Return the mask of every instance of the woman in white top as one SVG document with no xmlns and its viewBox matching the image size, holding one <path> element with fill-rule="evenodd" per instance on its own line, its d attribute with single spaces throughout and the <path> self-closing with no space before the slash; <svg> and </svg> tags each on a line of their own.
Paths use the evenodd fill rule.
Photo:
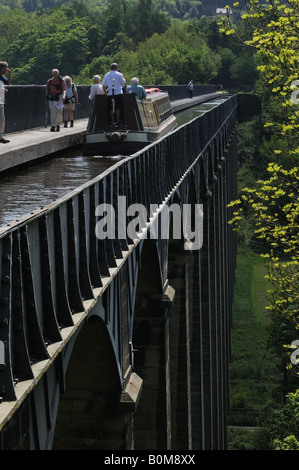
<svg viewBox="0 0 299 470">
<path fill-rule="evenodd" d="M 103 87 L 100 83 L 101 78 L 98 74 L 93 77 L 94 85 L 91 86 L 89 98 L 90 100 L 94 100 L 96 94 L 105 94 Z"/>
<path fill-rule="evenodd" d="M 74 123 L 74 114 L 75 104 L 78 103 L 78 94 L 76 86 L 72 81 L 70 76 L 65 76 L 63 79 L 65 83 L 65 88 L 64 111 L 64 127 L 67 127 L 68 119 L 69 117 L 70 121 L 70 127 L 73 127 Z"/>
</svg>

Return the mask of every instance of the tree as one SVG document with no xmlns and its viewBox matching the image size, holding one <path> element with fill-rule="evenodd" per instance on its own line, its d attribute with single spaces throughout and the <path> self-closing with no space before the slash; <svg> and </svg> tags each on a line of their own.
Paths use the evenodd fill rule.
<svg viewBox="0 0 299 470">
<path fill-rule="evenodd" d="M 138 0 L 137 5 L 134 10 L 134 14 L 135 20 L 132 24 L 133 29 L 132 30 L 132 35 L 135 41 L 141 42 L 150 37 L 156 33 L 161 34 L 165 32 L 170 25 L 170 22 L 163 13 L 155 10 L 153 4 L 153 0 Z"/>
<path fill-rule="evenodd" d="M 272 162 L 268 166 L 268 173 L 266 179 L 258 181 L 255 187 L 244 188 L 239 199 L 229 204 L 236 208 L 231 223 L 236 224 L 237 229 L 243 225 L 245 220 L 249 221 L 254 229 L 256 240 L 262 242 L 260 249 L 268 270 L 267 276 L 273 287 L 268 291 L 269 301 L 268 311 L 270 319 L 269 328 L 269 343 L 282 359 L 285 385 L 293 369 L 290 363 L 290 344 L 298 337 L 299 323 L 299 242 L 298 238 L 299 218 L 299 203 L 298 134 L 299 118 L 298 103 L 292 98 L 293 92 L 292 85 L 298 73 L 299 48 L 298 25 L 299 0 L 292 0 L 286 5 L 271 0 L 266 4 L 260 4 L 256 1 L 246 0 L 247 11 L 242 17 L 253 28 L 252 39 L 245 42 L 250 47 L 255 47 L 260 60 L 258 67 L 271 87 L 271 93 L 267 93 L 265 100 L 268 104 L 266 116 L 271 119 L 265 123 L 268 134 L 267 141 L 269 150 L 271 142 L 278 146 L 272 150 Z M 226 33 L 231 35 L 234 29 L 227 29 Z M 286 169 L 279 163 L 286 162 L 287 157 Z M 289 164 L 295 161 L 295 167 Z M 267 159 L 271 158 L 268 151 Z M 230 24 L 229 19 L 224 20 Z"/>
<path fill-rule="evenodd" d="M 216 75 L 220 66 L 220 58 L 218 54 L 211 51 L 202 37 L 194 32 L 189 30 L 188 25 L 184 23 L 179 24 L 175 23 L 164 34 L 155 34 L 138 45 L 136 50 L 121 48 L 116 57 L 122 71 L 130 76 L 137 75 L 142 83 L 149 84 L 187 84 L 191 78 L 196 83 L 209 83 L 212 78 Z"/>
<path fill-rule="evenodd" d="M 188 26 L 190 30 L 204 38 L 212 52 L 220 55 L 221 59 L 221 65 L 215 78 L 212 83 L 221 84 L 226 88 L 232 89 L 245 85 L 253 87 L 259 74 L 257 70 L 256 54 L 254 48 L 249 48 L 243 44 L 241 48 L 232 37 L 220 33 L 218 21 L 215 17 L 212 19 L 204 16 L 198 20 L 190 20 Z M 234 25 L 238 36 L 246 40 L 249 36 L 243 25 L 240 21 Z"/>
<path fill-rule="evenodd" d="M 298 75 L 299 49 L 299 24 L 298 20 L 299 10 L 299 0 L 290 0 L 286 3 L 276 0 L 268 0 L 264 3 L 257 0 L 244 0 L 246 11 L 242 14 L 242 18 L 252 30 L 252 38 L 244 42 L 247 46 L 255 48 L 261 62 L 258 68 L 267 79 L 272 88 L 272 93 L 279 97 L 281 101 L 281 107 L 288 111 L 287 119 L 282 122 L 268 122 L 267 126 L 293 140 L 292 150 L 298 157 L 299 151 L 298 140 L 299 118 L 297 94 L 293 89 L 299 86 Z M 221 31 L 228 35 L 235 34 L 229 15 L 222 20 Z M 238 2 L 233 5 L 238 8 Z"/>
<path fill-rule="evenodd" d="M 13 80 L 15 84 L 44 84 L 51 74 L 51 69 L 55 67 L 63 73 L 71 76 L 79 73 L 83 64 L 90 62 L 90 31 L 94 32 L 94 22 L 92 17 L 80 16 L 79 7 L 79 3 L 74 2 L 71 7 L 58 8 L 42 13 L 36 13 L 14 12 L 7 22 L 11 25 L 10 32 L 14 27 L 17 31 L 17 20 L 22 21 L 19 35 L 15 34 L 13 39 L 4 51 L 4 55 L 9 63 L 13 70 Z M 81 14 L 85 15 L 84 7 Z"/>
<path fill-rule="evenodd" d="M 235 57 L 229 68 L 231 81 L 236 83 L 237 82 L 244 85 L 251 85 L 255 82 L 258 77 L 258 73 L 256 69 L 255 56 L 252 55 L 252 52 L 245 48 L 242 55 Z"/>
<path fill-rule="evenodd" d="M 266 435 L 269 448 L 272 450 L 299 450 L 299 391 L 295 391 L 297 392 L 288 394 L 285 406 L 280 409 L 273 411 L 267 421 Z"/>
<path fill-rule="evenodd" d="M 265 262 L 268 272 L 267 277 L 272 285 L 272 288 L 268 290 L 269 305 L 267 308 L 271 322 L 269 328 L 269 343 L 282 359 L 285 374 L 290 363 L 289 350 L 285 345 L 290 345 L 296 338 L 299 328 L 299 241 L 298 237 L 299 227 L 299 168 L 285 170 L 277 164 L 270 163 L 268 169 L 269 176 L 267 180 L 258 180 L 256 188 L 244 188 L 240 199 L 232 202 L 231 206 L 238 207 L 230 223 L 237 227 L 242 219 L 245 205 L 245 216 L 254 226 L 254 232 L 258 240 L 262 241 L 261 248 L 261 255 Z"/>
<path fill-rule="evenodd" d="M 4 53 L 9 46 L 15 42 L 18 38 L 18 36 L 32 29 L 32 14 L 28 14 L 21 9 L 10 9 L 1 13 L 0 18 L 0 30 L 1 52 L 2 57 L 8 57 Z M 16 36 L 16 31 L 18 32 Z M 10 58 L 7 59 L 10 60 Z"/>
</svg>

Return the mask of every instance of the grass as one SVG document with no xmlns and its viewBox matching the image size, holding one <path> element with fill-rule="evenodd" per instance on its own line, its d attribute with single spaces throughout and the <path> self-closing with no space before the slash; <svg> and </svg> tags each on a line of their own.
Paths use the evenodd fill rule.
<svg viewBox="0 0 299 470">
<path fill-rule="evenodd" d="M 267 350 L 266 341 L 266 324 L 265 307 L 268 303 L 266 294 L 268 286 L 265 278 L 266 270 L 259 255 L 248 249 L 239 252 L 237 262 L 235 293 L 233 312 L 232 345 L 230 372 L 230 408 L 236 410 L 229 415 L 228 424 L 232 426 L 256 426 L 264 415 L 275 399 L 278 386 L 278 380 L 276 364 L 272 354 Z M 230 428 L 228 449 L 239 449 L 238 436 L 244 443 L 243 434 L 247 431 Z M 251 430 L 247 439 L 246 448 L 254 442 Z"/>
</svg>

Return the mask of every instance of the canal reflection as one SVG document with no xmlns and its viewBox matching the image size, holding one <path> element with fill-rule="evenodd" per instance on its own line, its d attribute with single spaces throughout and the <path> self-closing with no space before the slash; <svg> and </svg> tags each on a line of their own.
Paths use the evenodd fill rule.
<svg viewBox="0 0 299 470">
<path fill-rule="evenodd" d="M 207 111 L 211 109 L 225 101 L 226 101 L 226 98 L 217 98 L 219 99 L 214 99 L 209 102 L 203 103 L 197 106 L 191 107 L 181 112 L 176 114 L 177 123 L 179 127 L 202 115 Z"/>
</svg>

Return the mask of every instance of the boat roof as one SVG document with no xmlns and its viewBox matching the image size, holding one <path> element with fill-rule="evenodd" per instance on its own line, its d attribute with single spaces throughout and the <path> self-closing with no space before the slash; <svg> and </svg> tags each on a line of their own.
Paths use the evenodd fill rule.
<svg viewBox="0 0 299 470">
<path fill-rule="evenodd" d="M 159 97 L 161 97 L 161 95 L 165 96 L 166 94 L 168 97 L 168 93 L 169 92 L 158 89 L 151 89 L 145 88 L 146 94 L 147 92 L 147 97 L 145 98 L 155 99 Z"/>
</svg>

